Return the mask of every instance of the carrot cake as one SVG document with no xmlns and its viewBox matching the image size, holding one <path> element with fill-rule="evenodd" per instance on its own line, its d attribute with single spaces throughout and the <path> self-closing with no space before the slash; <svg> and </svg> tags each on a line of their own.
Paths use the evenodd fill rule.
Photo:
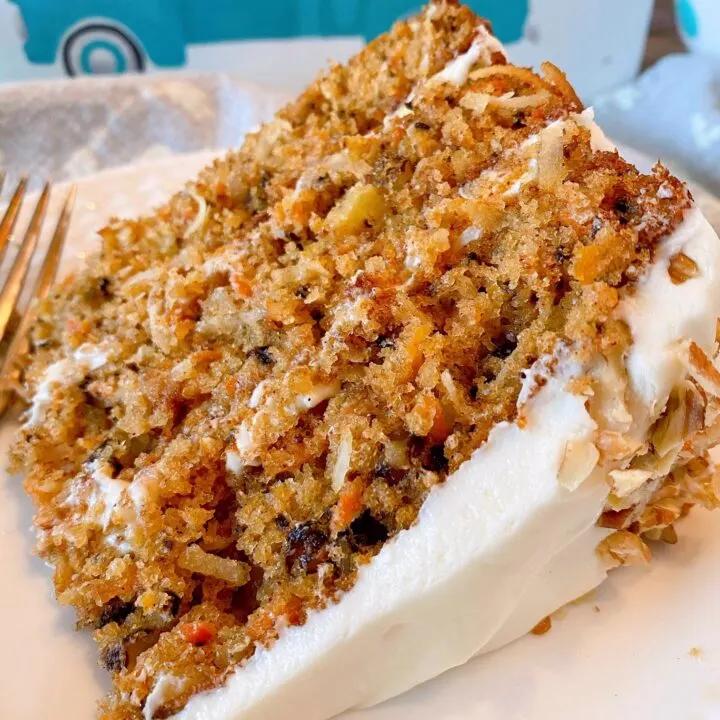
<svg viewBox="0 0 720 720">
<path fill-rule="evenodd" d="M 317 720 L 386 699 L 529 631 L 553 611 L 601 583 L 611 566 L 648 562 L 652 541 L 676 542 L 675 522 L 696 505 L 717 506 L 709 450 L 719 434 L 720 376 L 713 363 L 720 306 L 720 243 L 684 185 L 660 165 L 645 175 L 618 156 L 560 70 L 547 63 L 539 74 L 509 63 L 487 24 L 455 0 L 436 0 L 417 17 L 399 23 L 344 66 L 334 66 L 272 120 L 148 218 L 112 221 L 101 233 L 102 250 L 43 303 L 30 342 L 25 377 L 29 407 L 11 457 L 37 507 L 38 552 L 53 566 L 57 599 L 76 608 L 79 627 L 92 628 L 114 688 L 99 706 L 102 720 L 303 718 Z"/>
</svg>

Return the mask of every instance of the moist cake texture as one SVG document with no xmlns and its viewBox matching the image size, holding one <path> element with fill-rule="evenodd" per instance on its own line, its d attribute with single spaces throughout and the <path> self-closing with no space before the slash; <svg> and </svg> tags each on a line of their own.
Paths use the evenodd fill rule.
<svg viewBox="0 0 720 720">
<path fill-rule="evenodd" d="M 271 648 L 285 627 L 305 624 L 309 612 L 343 600 L 362 566 L 413 524 L 428 494 L 464 465 L 501 422 L 525 426 L 524 406 L 544 387 L 564 353 L 583 369 L 568 379 L 568 391 L 584 399 L 600 429 L 593 443 L 569 449 L 559 482 L 582 479 L 600 462 L 613 484 L 600 524 L 613 530 L 598 550 L 609 565 L 648 560 L 647 539 L 675 541 L 674 522 L 694 505 L 716 506 L 708 449 L 714 442 L 720 378 L 705 350 L 690 340 L 677 350 L 683 378 L 645 420 L 648 438 L 632 436 L 634 408 L 625 367 L 635 335 L 617 309 L 655 260 L 660 242 L 680 229 L 693 207 L 688 189 L 659 165 L 644 175 L 599 141 L 591 118 L 559 69 L 547 64 L 540 75 L 509 64 L 483 21 L 452 0 L 440 0 L 368 46 L 346 66 L 334 66 L 241 147 L 209 168 L 149 218 L 114 221 L 101 231 L 102 251 L 44 302 L 32 337 L 25 376 L 30 407 L 11 457 L 37 507 L 38 552 L 54 567 L 57 599 L 76 608 L 79 626 L 92 628 L 115 687 L 99 711 L 104 720 L 170 717 L 197 693 L 220 686 L 262 647 Z M 696 261 L 679 251 L 667 259 L 667 272 L 675 285 L 690 282 L 701 272 Z"/>
</svg>

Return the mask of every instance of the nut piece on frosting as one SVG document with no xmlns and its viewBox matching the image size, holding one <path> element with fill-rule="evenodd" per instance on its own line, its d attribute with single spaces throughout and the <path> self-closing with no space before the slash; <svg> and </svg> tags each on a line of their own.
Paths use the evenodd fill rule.
<svg viewBox="0 0 720 720">
<path fill-rule="evenodd" d="M 600 454 L 593 441 L 582 439 L 580 440 L 570 440 L 566 445 L 558 476 L 559 483 L 568 490 L 574 490 L 582 484 L 589 476 L 597 465 Z"/>
<path fill-rule="evenodd" d="M 613 533 L 603 540 L 597 548 L 597 552 L 607 569 L 612 569 L 619 566 L 646 565 L 651 561 L 651 552 L 648 546 L 638 535 L 626 530 L 620 530 Z"/>
</svg>

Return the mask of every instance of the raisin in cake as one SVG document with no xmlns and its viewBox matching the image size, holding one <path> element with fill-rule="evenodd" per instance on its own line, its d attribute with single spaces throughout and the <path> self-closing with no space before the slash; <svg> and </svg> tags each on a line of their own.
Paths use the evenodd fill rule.
<svg viewBox="0 0 720 720">
<path fill-rule="evenodd" d="M 601 583 L 611 566 L 649 561 L 651 542 L 676 540 L 675 523 L 695 505 L 717 505 L 708 450 L 716 442 L 720 375 L 713 365 L 720 300 L 720 243 L 684 185 L 659 164 L 646 176 L 621 159 L 559 70 L 547 63 L 540 74 L 510 64 L 486 24 L 454 0 L 436 0 L 418 17 L 400 23 L 344 66 L 333 67 L 240 148 L 217 162 L 149 218 L 115 221 L 101 231 L 102 251 L 44 302 L 32 334 L 25 377 L 30 406 L 11 457 L 35 503 L 39 552 L 53 567 L 58 601 L 74 606 L 81 626 L 92 628 L 115 689 L 100 703 L 103 720 L 177 717 L 226 720 L 293 716 L 322 720 L 346 709 L 379 702 L 529 631 L 548 614 Z"/>
</svg>

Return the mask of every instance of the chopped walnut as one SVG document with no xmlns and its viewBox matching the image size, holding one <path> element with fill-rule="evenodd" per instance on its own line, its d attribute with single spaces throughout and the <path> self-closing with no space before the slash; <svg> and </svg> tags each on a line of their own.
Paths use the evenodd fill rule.
<svg viewBox="0 0 720 720">
<path fill-rule="evenodd" d="M 654 528 L 644 533 L 645 538 L 655 541 L 659 541 L 673 545 L 678 542 L 678 535 L 673 525 L 668 525 L 670 526 Z"/>
<path fill-rule="evenodd" d="M 642 486 L 651 478 L 652 474 L 650 471 L 638 469 L 628 469 L 624 470 L 614 470 L 609 473 L 612 481 L 613 492 L 620 498 L 626 497 Z"/>
<path fill-rule="evenodd" d="M 598 545 L 597 552 L 608 570 L 618 566 L 643 565 L 648 564 L 651 558 L 651 551 L 639 536 L 626 530 L 619 530 L 610 535 Z"/>
<path fill-rule="evenodd" d="M 700 272 L 697 263 L 689 257 L 684 252 L 679 252 L 670 258 L 668 269 L 668 273 L 673 283 L 678 285 L 698 276 Z"/>
<path fill-rule="evenodd" d="M 685 381 L 671 393 L 665 413 L 657 423 L 652 433 L 652 444 L 655 451 L 660 457 L 664 457 L 673 451 L 678 450 L 689 436 L 701 430 L 704 424 L 705 402 L 703 394 L 692 381 Z"/>
<path fill-rule="evenodd" d="M 561 485 L 569 490 L 573 490 L 585 481 L 596 466 L 600 456 L 597 448 L 590 440 L 572 440 L 567 443 L 563 459 L 559 470 L 558 479 Z"/>
<path fill-rule="evenodd" d="M 712 361 L 700 347 L 695 342 L 691 342 L 688 348 L 686 359 L 691 375 L 706 393 L 720 399 L 720 373 L 714 365 Z"/>
<path fill-rule="evenodd" d="M 535 635 L 543 635 L 550 631 L 552 627 L 552 619 L 549 615 L 539 622 L 532 628 L 531 633 Z"/>
<path fill-rule="evenodd" d="M 643 444 L 629 436 L 616 431 L 604 430 L 598 433 L 596 444 L 600 452 L 603 461 L 619 461 L 626 460 L 632 457 L 640 451 L 643 446 Z"/>
</svg>

